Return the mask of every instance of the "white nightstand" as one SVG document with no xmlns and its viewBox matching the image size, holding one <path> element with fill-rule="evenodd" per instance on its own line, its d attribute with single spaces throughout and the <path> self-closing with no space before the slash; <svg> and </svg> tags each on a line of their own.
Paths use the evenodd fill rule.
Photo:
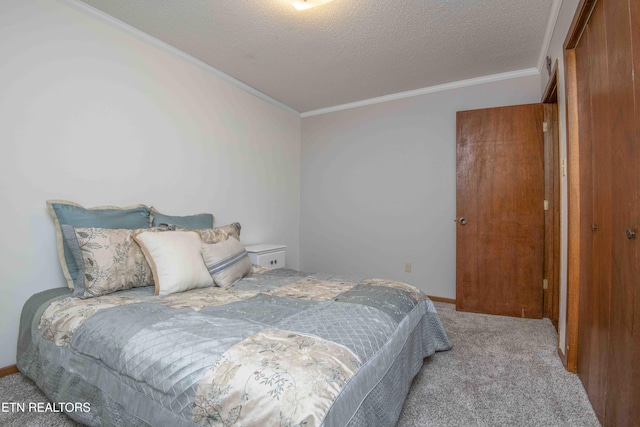
<svg viewBox="0 0 640 427">
<path fill-rule="evenodd" d="M 245 246 L 249 256 L 252 263 L 262 267 L 279 268 L 284 268 L 286 264 L 285 258 L 286 250 L 286 245 L 262 244 L 253 245 Z"/>
</svg>

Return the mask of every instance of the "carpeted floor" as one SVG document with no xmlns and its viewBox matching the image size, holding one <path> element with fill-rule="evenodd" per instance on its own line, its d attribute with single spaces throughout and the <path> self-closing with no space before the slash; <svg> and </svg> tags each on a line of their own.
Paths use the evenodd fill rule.
<svg viewBox="0 0 640 427">
<path fill-rule="evenodd" d="M 454 305 L 435 303 L 453 346 L 451 351 L 437 354 L 426 360 L 422 369 L 416 377 L 405 403 L 397 427 L 456 426 L 538 426 L 542 427 L 595 426 L 599 424 L 578 377 L 566 371 L 557 353 L 557 334 L 549 319 L 537 320 L 457 312 Z"/>
<path fill-rule="evenodd" d="M 437 354 L 427 359 L 422 369 L 415 379 L 404 406 L 397 427 L 502 426 L 538 426 L 542 427 L 599 426 L 579 379 L 564 369 L 556 351 L 557 335 L 550 321 L 513 318 L 456 312 L 454 305 L 436 303 L 442 321 L 454 347 L 451 351 Z M 33 383 L 19 373 L 0 379 L 0 403 L 47 401 Z M 9 411 L 0 413 L 0 426 L 40 427 L 67 426 L 79 426 L 64 415 Z"/>
</svg>

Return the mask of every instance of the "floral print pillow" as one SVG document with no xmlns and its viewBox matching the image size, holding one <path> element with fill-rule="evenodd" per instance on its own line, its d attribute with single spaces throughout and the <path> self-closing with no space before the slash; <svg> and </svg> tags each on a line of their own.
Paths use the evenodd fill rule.
<svg viewBox="0 0 640 427">
<path fill-rule="evenodd" d="M 230 237 L 234 237 L 238 240 L 240 240 L 241 225 L 236 222 L 225 226 L 208 229 L 196 230 L 192 230 L 197 232 L 200 236 L 203 243 L 209 244 L 213 244 L 221 242 L 226 240 Z"/>
<path fill-rule="evenodd" d="M 138 287 L 154 285 L 153 274 L 139 246 L 132 238 L 133 233 L 142 230 L 119 229 L 109 229 L 63 225 L 63 234 L 72 252 L 79 271 L 78 277 L 74 283 L 74 296 L 84 298 L 105 295 L 117 291 Z"/>
</svg>

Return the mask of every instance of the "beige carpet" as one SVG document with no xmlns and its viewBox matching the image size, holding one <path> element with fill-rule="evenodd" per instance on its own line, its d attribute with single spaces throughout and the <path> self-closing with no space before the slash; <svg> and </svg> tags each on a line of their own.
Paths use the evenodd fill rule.
<svg viewBox="0 0 640 427">
<path fill-rule="evenodd" d="M 441 319 L 454 347 L 451 351 L 439 353 L 426 360 L 422 369 L 414 381 L 401 414 L 397 427 L 504 426 L 538 426 L 542 427 L 599 426 L 579 379 L 564 370 L 556 351 L 557 335 L 549 320 L 531 320 L 456 312 L 453 305 L 436 303 Z M 0 402 L 46 402 L 46 398 L 40 393 L 33 383 L 19 373 L 0 379 Z M 78 426 L 62 414 L 45 414 L 0 411 L 0 426 L 33 427 Z"/>
<path fill-rule="evenodd" d="M 537 320 L 457 312 L 453 305 L 436 303 L 440 317 L 453 345 L 452 351 L 437 354 L 428 359 L 414 381 L 401 413 L 397 427 L 421 426 L 538 426 L 543 427 L 600 426 L 577 375 L 566 372 L 557 353 L 557 334 L 549 319 Z"/>
</svg>

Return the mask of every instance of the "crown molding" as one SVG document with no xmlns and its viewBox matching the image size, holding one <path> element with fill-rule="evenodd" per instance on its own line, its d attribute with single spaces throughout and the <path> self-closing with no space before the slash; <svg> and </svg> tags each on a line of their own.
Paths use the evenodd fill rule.
<svg viewBox="0 0 640 427">
<path fill-rule="evenodd" d="M 256 97 L 273 105 L 296 115 L 300 116 L 299 112 L 252 87 L 208 64 L 188 54 L 183 51 L 168 44 L 102 11 L 79 0 L 56 0 L 84 14 L 95 18 L 112 27 L 119 29 L 136 38 L 148 44 L 184 60 L 215 76 L 228 83 Z"/>
<path fill-rule="evenodd" d="M 481 84 L 522 77 L 534 76 L 541 74 L 537 68 L 526 69 L 503 73 L 496 74 L 454 82 L 408 91 L 382 96 L 345 104 L 305 112 L 300 115 L 303 118 L 314 116 L 381 103 L 413 97 L 422 95 Z"/>
<path fill-rule="evenodd" d="M 555 29 L 562 4 L 562 0 L 553 0 L 552 8 L 547 25 L 541 49 L 538 60 L 537 67 L 541 74 L 545 68 L 545 62 Z"/>
</svg>

